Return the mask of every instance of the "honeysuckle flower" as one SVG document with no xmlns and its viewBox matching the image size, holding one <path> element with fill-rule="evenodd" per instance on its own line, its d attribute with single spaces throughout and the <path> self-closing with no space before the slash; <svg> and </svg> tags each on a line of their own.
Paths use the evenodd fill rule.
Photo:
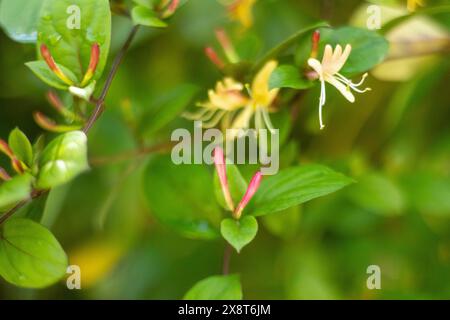
<svg viewBox="0 0 450 320">
<path fill-rule="evenodd" d="M 222 149 L 218 147 L 214 148 L 213 156 L 214 162 L 221 186 L 222 192 L 226 203 L 230 211 L 234 211 L 235 209 L 234 205 L 229 188 L 228 183 L 226 172 L 226 163 L 224 154 Z"/>
<path fill-rule="evenodd" d="M 90 61 L 88 68 L 81 83 L 82 88 L 83 87 L 87 85 L 94 75 L 96 69 L 99 61 L 100 52 L 100 48 L 98 44 L 94 43 L 91 48 L 91 52 Z"/>
<path fill-rule="evenodd" d="M 276 68 L 278 64 L 274 59 L 265 64 L 255 77 L 252 84 L 248 89 L 250 97 L 245 96 L 243 92 L 245 88 L 243 84 L 238 82 L 231 78 L 227 78 L 217 83 L 215 90 L 209 90 L 208 94 L 209 100 L 198 104 L 202 109 L 195 113 L 185 113 L 184 117 L 191 120 L 203 121 L 203 128 L 210 128 L 215 126 L 222 120 L 222 128 L 227 129 L 248 129 L 253 116 L 255 119 L 255 127 L 257 130 L 267 128 L 272 131 L 274 130 L 269 114 L 270 108 L 278 94 L 279 89 L 269 89 L 269 80 L 272 73 Z"/>
<path fill-rule="evenodd" d="M 209 90 L 208 93 L 209 100 L 198 104 L 198 106 L 202 108 L 200 111 L 193 114 L 185 113 L 184 116 L 189 119 L 203 121 L 203 127 L 208 128 L 216 126 L 225 115 L 241 108 L 247 104 L 249 100 L 242 92 L 245 86 L 231 78 L 226 78 L 222 81 L 219 81 L 216 85 L 215 90 Z"/>
<path fill-rule="evenodd" d="M 259 171 L 253 176 L 244 196 L 241 201 L 238 205 L 233 215 L 235 219 L 239 220 L 241 216 L 243 211 L 246 207 L 257 191 L 259 187 L 262 180 L 262 173 Z"/>
<path fill-rule="evenodd" d="M 250 28 L 253 24 L 253 15 L 252 11 L 255 4 L 257 0 L 236 0 L 229 4 L 228 8 L 231 19 L 239 21 L 244 28 Z"/>
<path fill-rule="evenodd" d="M 320 128 L 322 129 L 325 127 L 323 122 L 322 113 L 323 106 L 325 105 L 326 97 L 325 82 L 327 82 L 335 87 L 346 99 L 352 103 L 356 100 L 351 90 L 361 93 L 371 90 L 370 88 L 360 89 L 359 88 L 362 84 L 367 76 L 367 73 L 363 75 L 362 80 L 358 83 L 354 83 L 339 73 L 345 64 L 351 52 L 351 45 L 347 44 L 343 51 L 341 45 L 337 45 L 334 52 L 330 44 L 325 46 L 324 54 L 321 62 L 314 58 L 308 59 L 308 64 L 317 74 L 321 83 L 321 92 L 319 102 L 319 110 Z"/>
<path fill-rule="evenodd" d="M 279 89 L 269 89 L 269 81 L 272 74 L 278 65 L 278 61 L 272 60 L 265 64 L 255 77 L 250 88 L 249 89 L 251 98 L 250 101 L 245 108 L 234 120 L 231 124 L 231 129 L 245 129 L 249 128 L 251 119 L 254 115 L 255 121 L 255 127 L 257 130 L 267 128 L 272 132 L 274 128 L 270 119 L 269 112 L 272 105 L 279 92 Z"/>
<path fill-rule="evenodd" d="M 44 60 L 53 73 L 61 80 L 69 86 L 73 86 L 74 82 L 61 70 L 54 60 L 48 48 L 45 44 L 42 44 L 40 48 L 41 54 Z"/>
</svg>

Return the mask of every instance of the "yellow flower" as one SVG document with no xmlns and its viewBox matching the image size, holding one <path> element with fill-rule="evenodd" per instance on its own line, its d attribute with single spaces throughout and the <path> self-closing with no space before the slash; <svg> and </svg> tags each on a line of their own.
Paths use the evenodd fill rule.
<svg viewBox="0 0 450 320">
<path fill-rule="evenodd" d="M 248 28 L 252 26 L 253 24 L 253 15 L 252 11 L 253 7 L 257 0 L 236 0 L 231 4 L 230 4 L 228 8 L 229 8 L 230 15 L 232 19 L 240 22 L 244 28 Z"/>
<path fill-rule="evenodd" d="M 424 6 L 424 4 L 422 0 L 407 0 L 407 8 L 409 12 L 415 12 L 419 4 L 419 6 Z"/>
<path fill-rule="evenodd" d="M 320 128 L 323 129 L 324 127 L 322 116 L 322 109 L 325 104 L 326 100 L 325 82 L 327 82 L 335 87 L 346 99 L 352 103 L 355 101 L 355 97 L 351 91 L 351 89 L 359 93 L 363 93 L 372 89 L 368 88 L 362 90 L 358 88 L 364 81 L 367 76 L 367 73 L 363 75 L 362 80 L 356 84 L 339 73 L 339 72 L 345 64 L 351 52 L 351 47 L 348 43 L 343 51 L 341 46 L 337 45 L 334 51 L 331 46 L 326 44 L 322 61 L 321 63 L 317 59 L 311 58 L 308 60 L 308 64 L 318 75 L 321 82 L 321 92 L 319 102 L 319 110 Z"/>
<path fill-rule="evenodd" d="M 226 78 L 222 81 L 218 82 L 214 90 L 209 90 L 208 94 L 209 100 L 197 105 L 202 108 L 199 112 L 191 114 L 184 114 L 185 117 L 191 120 L 203 121 L 203 127 L 208 128 L 215 127 L 221 120 L 223 129 L 245 129 L 249 128 L 251 119 L 255 116 L 255 125 L 256 129 L 268 128 L 269 130 L 273 130 L 273 126 L 270 120 L 269 113 L 270 107 L 278 94 L 279 89 L 269 89 L 269 82 L 271 74 L 276 68 L 278 64 L 275 60 L 267 62 L 255 77 L 251 86 L 249 89 L 250 97 L 245 96 L 243 92 L 245 86 L 241 83 L 237 82 L 231 78 Z"/>
<path fill-rule="evenodd" d="M 272 131 L 274 129 L 270 119 L 269 112 L 270 107 L 277 96 L 280 89 L 269 89 L 269 81 L 272 74 L 278 64 L 276 60 L 271 60 L 265 64 L 265 65 L 258 73 L 255 77 L 252 84 L 250 93 L 251 97 L 250 103 L 245 108 L 236 118 L 231 125 L 231 129 L 245 129 L 249 127 L 251 118 L 255 115 L 255 127 L 257 130 L 265 128 L 265 127 Z"/>
</svg>

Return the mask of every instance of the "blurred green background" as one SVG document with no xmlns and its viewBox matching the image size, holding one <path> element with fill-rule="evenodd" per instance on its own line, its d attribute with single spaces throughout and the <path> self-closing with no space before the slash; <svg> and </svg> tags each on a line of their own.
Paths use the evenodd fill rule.
<svg viewBox="0 0 450 320">
<path fill-rule="evenodd" d="M 349 104 L 330 86 L 326 108 L 327 129 L 319 132 L 317 128 L 317 106 L 318 88 L 307 91 L 296 106 L 285 106 L 297 110 L 290 127 L 289 138 L 282 151 L 282 163 L 322 163 L 353 177 L 358 183 L 336 193 L 281 214 L 264 218 L 257 238 L 239 255 L 233 254 L 230 270 L 241 275 L 245 299 L 325 299 L 450 298 L 450 64 L 448 52 L 450 17 L 447 13 L 425 19 L 447 43 L 447 53 L 393 60 L 391 65 L 378 67 L 367 79 L 372 92 L 359 96 L 355 104 Z M 69 256 L 70 261 L 82 267 L 82 290 L 68 290 L 63 282 L 44 290 L 19 289 L 0 280 L 0 298 L 38 299 L 179 299 L 196 281 L 221 272 L 224 241 L 220 240 L 210 242 L 184 239 L 157 221 L 148 208 L 142 191 L 143 167 L 152 156 L 145 156 L 126 161 L 109 161 L 110 157 L 135 150 L 143 143 L 149 145 L 167 141 L 173 128 L 193 126 L 181 117 L 157 134 L 136 138 L 132 124 L 135 118 L 144 119 L 164 104 L 164 97 L 181 85 L 188 83 L 201 87 L 198 99 L 204 99 L 206 90 L 214 85 L 221 75 L 202 53 L 205 45 L 215 45 L 214 28 L 224 27 L 256 55 L 260 55 L 297 30 L 320 19 L 328 20 L 332 26 L 353 25 L 364 27 L 365 10 L 370 3 L 363 1 L 343 1 L 259 0 L 254 8 L 254 25 L 245 32 L 229 21 L 223 4 L 212 0 L 190 0 L 173 19 L 169 28 L 162 31 L 141 30 L 118 74 L 107 100 L 107 111 L 91 132 L 88 151 L 94 167 L 69 185 L 58 189 L 58 201 L 54 201 L 52 230 Z M 33 121 L 32 112 L 38 110 L 49 114 L 53 112 L 45 99 L 46 87 L 23 64 L 35 58 L 35 46 L 14 43 L 1 31 L 0 36 L 0 136 L 4 138 L 17 125 L 30 137 L 36 137 L 42 132 Z M 132 26 L 128 19 L 116 15 L 113 20 L 113 54 L 120 47 Z M 379 265 L 382 273 L 382 290 L 368 290 L 366 285 L 368 265 Z M 407 28 L 405 37 L 420 40 L 422 29 Z M 406 1 L 372 1 L 398 7 L 405 6 Z M 448 1 L 426 1 L 426 7 L 450 3 Z M 7 159 L 1 158 L 0 165 L 7 166 Z"/>
</svg>

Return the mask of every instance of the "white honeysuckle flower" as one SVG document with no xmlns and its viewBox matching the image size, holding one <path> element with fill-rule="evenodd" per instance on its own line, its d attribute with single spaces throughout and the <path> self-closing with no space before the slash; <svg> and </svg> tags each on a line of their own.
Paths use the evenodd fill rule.
<svg viewBox="0 0 450 320">
<path fill-rule="evenodd" d="M 341 45 L 337 45 L 334 52 L 330 44 L 325 46 L 324 54 L 321 62 L 313 58 L 308 59 L 308 64 L 318 75 L 321 82 L 321 92 L 319 102 L 319 110 L 320 128 L 322 129 L 325 127 L 323 123 L 322 112 L 323 107 L 326 101 L 326 95 L 325 82 L 327 82 L 335 87 L 346 99 L 352 103 L 356 100 L 351 90 L 360 93 L 372 90 L 370 88 L 360 89 L 359 88 L 362 84 L 367 76 L 368 73 L 364 74 L 360 82 L 356 84 L 339 73 L 345 64 L 351 52 L 351 45 L 347 44 L 343 51 Z"/>
</svg>

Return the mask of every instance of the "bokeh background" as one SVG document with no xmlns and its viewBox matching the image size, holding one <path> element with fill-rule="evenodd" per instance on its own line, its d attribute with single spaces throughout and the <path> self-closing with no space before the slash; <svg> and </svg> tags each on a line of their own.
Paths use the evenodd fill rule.
<svg viewBox="0 0 450 320">
<path fill-rule="evenodd" d="M 403 51 L 369 74 L 368 85 L 373 89 L 370 93 L 359 96 L 355 104 L 349 104 L 330 86 L 326 108 L 327 129 L 322 131 L 317 130 L 317 106 L 318 88 L 307 91 L 296 105 L 285 107 L 296 109 L 281 157 L 285 163 L 322 163 L 347 174 L 357 181 L 355 185 L 279 215 L 264 217 L 256 240 L 241 253 L 232 257 L 231 271 L 241 274 L 245 299 L 325 299 L 450 298 L 450 71 L 449 49 L 450 15 L 443 13 L 421 18 L 391 37 L 391 49 L 405 41 L 413 42 L 426 51 L 427 40 L 447 43 L 436 54 L 426 55 Z M 115 80 L 107 101 L 107 111 L 90 134 L 89 151 L 93 169 L 59 190 L 48 216 L 53 225 L 52 230 L 68 254 L 71 262 L 82 266 L 82 290 L 67 290 L 64 281 L 46 290 L 31 290 L 16 288 L 0 280 L 0 298 L 38 299 L 179 299 L 196 281 L 221 272 L 224 242 L 220 240 L 210 242 L 183 238 L 153 217 L 142 191 L 143 169 L 152 154 L 125 160 L 115 157 L 137 149 L 142 144 L 151 145 L 168 140 L 172 129 L 192 125 L 180 117 L 156 134 L 136 136 L 132 121 L 149 117 L 169 99 L 172 91 L 181 85 L 194 84 L 200 88 L 198 99 L 220 78 L 220 74 L 202 53 L 205 45 L 216 45 L 213 29 L 223 26 L 255 55 L 260 55 L 297 30 L 320 19 L 326 19 L 333 26 L 351 25 L 365 27 L 366 9 L 370 2 L 353 0 L 345 1 L 259 0 L 254 8 L 254 25 L 245 32 L 228 19 L 223 3 L 211 0 L 190 0 L 174 18 L 166 31 L 141 30 Z M 53 114 L 45 98 L 46 87 L 23 64 L 35 58 L 35 46 L 15 43 L 0 31 L 0 136 L 4 138 L 17 125 L 30 137 L 36 137 L 43 132 L 33 121 L 32 114 L 36 110 Z M 128 19 L 114 15 L 112 52 L 117 51 L 132 26 Z M 379 265 L 382 272 L 382 290 L 368 290 L 366 285 L 368 265 Z M 401 11 L 407 1 L 372 1 Z M 424 4 L 431 7 L 450 3 L 430 0 Z M 1 157 L 0 165 L 7 166 L 7 160 Z"/>
</svg>

